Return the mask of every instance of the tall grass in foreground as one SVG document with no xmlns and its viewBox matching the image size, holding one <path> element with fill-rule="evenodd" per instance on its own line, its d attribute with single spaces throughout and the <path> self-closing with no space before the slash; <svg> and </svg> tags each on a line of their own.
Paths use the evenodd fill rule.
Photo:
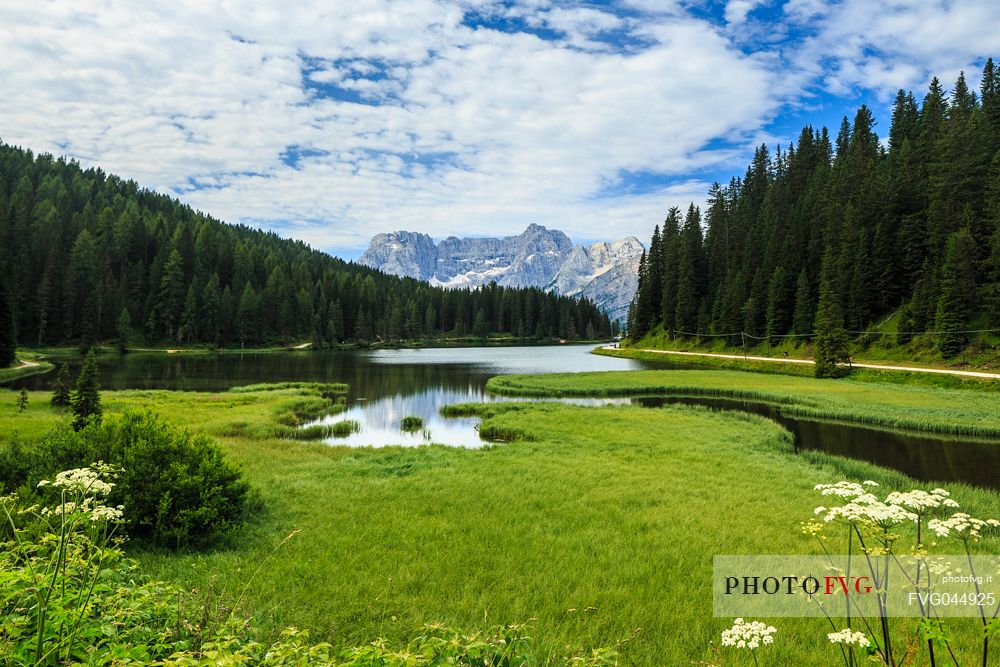
<svg viewBox="0 0 1000 667">
<path fill-rule="evenodd" d="M 681 407 L 659 409 L 515 404 L 464 405 L 448 412 L 483 415 L 482 430 L 506 434 L 512 441 L 475 451 L 437 447 L 373 449 L 298 445 L 275 441 L 233 441 L 230 450 L 262 489 L 269 512 L 233 552 L 183 555 L 143 554 L 141 559 L 158 575 L 192 586 L 241 590 L 247 562 L 256 562 L 293 527 L 302 532 L 267 565 L 247 590 L 240 607 L 274 635 L 289 624 L 309 628 L 314 639 L 353 645 L 375 634 L 404 643 L 414 628 L 429 622 L 474 629 L 531 618 L 537 665 L 571 647 L 576 653 L 635 637 L 620 647 L 621 665 L 729 664 L 718 637 L 732 620 L 712 618 L 710 570 L 714 554 L 815 553 L 798 532 L 799 522 L 811 517 L 815 485 L 853 476 L 879 481 L 888 490 L 909 490 L 914 483 L 898 473 L 818 453 L 794 456 L 789 435 L 774 423 L 752 416 Z M 838 658 L 817 619 L 790 619 L 781 622 L 779 643 L 769 649 L 769 665 L 830 664 Z M 1000 496 L 957 484 L 953 494 L 971 513 L 1000 514 Z M 955 633 L 964 644 L 978 633 L 975 624 L 959 622 Z M 897 632 L 914 631 L 912 620 L 893 620 Z M 992 538 L 978 547 L 986 551 L 998 547 Z"/>
</svg>

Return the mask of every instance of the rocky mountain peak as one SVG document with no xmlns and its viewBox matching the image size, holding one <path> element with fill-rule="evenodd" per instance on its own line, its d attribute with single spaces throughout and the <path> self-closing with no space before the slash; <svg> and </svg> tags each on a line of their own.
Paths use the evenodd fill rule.
<svg viewBox="0 0 1000 667">
<path fill-rule="evenodd" d="M 502 285 L 517 287 L 540 287 L 571 296 L 584 296 L 592 299 L 615 319 L 624 319 L 637 284 L 638 264 L 644 247 L 635 237 L 629 237 L 614 241 L 575 246 L 565 233 L 532 223 L 521 234 L 499 238 L 461 238 L 450 236 L 435 244 L 430 236 L 418 232 L 400 231 L 375 235 L 359 263 L 393 274 L 426 280 L 435 285 L 449 287 L 475 287 L 494 281 Z"/>
</svg>

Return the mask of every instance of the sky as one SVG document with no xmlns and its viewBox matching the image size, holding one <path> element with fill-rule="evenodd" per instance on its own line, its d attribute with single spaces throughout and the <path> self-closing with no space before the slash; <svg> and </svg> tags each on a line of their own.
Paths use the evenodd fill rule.
<svg viewBox="0 0 1000 667">
<path fill-rule="evenodd" d="M 635 235 L 645 241 L 670 206 L 703 202 L 710 184 L 742 173 L 756 145 L 787 145 L 805 124 L 835 128 L 863 102 L 874 108 L 881 136 L 888 133 L 888 109 L 898 88 L 912 89 L 920 100 L 934 74 L 950 89 L 962 69 L 976 86 L 985 57 L 1000 56 L 1000 16 L 994 0 L 727 0 L 615 0 L 588 2 L 537 0 L 142 0 L 4 0 L 0 5 L 0 141 L 65 156 L 171 195 L 222 220 L 268 229 L 350 259 L 358 256 L 375 233 L 404 229 L 442 237 L 518 234 L 531 222 L 562 230 L 581 243 Z"/>
</svg>

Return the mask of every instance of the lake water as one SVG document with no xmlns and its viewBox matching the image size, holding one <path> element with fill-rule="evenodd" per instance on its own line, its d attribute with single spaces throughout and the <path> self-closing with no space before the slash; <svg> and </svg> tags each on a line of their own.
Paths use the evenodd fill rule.
<svg viewBox="0 0 1000 667">
<path fill-rule="evenodd" d="M 327 423 L 348 419 L 358 421 L 362 430 L 345 438 L 330 438 L 329 443 L 352 446 L 420 445 L 430 443 L 469 447 L 482 446 L 475 418 L 444 419 L 439 409 L 446 404 L 507 399 L 485 394 L 486 379 L 498 374 L 684 368 L 690 365 L 620 359 L 589 354 L 593 346 L 567 345 L 562 346 L 452 348 L 300 352 L 234 355 L 130 354 L 122 358 L 109 357 L 100 361 L 102 387 L 108 389 L 175 389 L 210 391 L 259 382 L 294 381 L 343 382 L 350 386 L 347 411 L 319 420 Z M 668 403 L 687 403 L 760 414 L 780 422 L 794 434 L 796 449 L 815 449 L 869 461 L 903 471 L 918 479 L 933 481 L 963 481 L 980 486 L 1000 488 L 1000 442 L 878 430 L 862 426 L 803 419 L 784 413 L 780 407 L 726 399 L 660 397 L 625 399 L 574 399 L 570 402 L 590 405 L 633 403 L 653 408 Z M 47 390 L 52 373 L 22 379 L 12 386 Z M 424 428 L 414 433 L 403 433 L 398 426 L 405 415 L 423 418 Z"/>
</svg>

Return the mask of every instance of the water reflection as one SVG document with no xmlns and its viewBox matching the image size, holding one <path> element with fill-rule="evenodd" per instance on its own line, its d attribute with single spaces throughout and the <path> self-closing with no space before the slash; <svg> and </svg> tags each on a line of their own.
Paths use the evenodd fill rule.
<svg viewBox="0 0 1000 667">
<path fill-rule="evenodd" d="M 551 347 L 500 347 L 300 352 L 296 353 L 200 355 L 136 354 L 99 360 L 103 389 L 169 389 L 217 391 L 244 384 L 284 381 L 344 382 L 350 386 L 348 410 L 325 421 L 353 419 L 362 424 L 360 432 L 329 442 L 353 446 L 418 445 L 430 442 L 465 447 L 482 447 L 475 418 L 443 419 L 439 408 L 452 403 L 503 400 L 484 393 L 486 379 L 497 374 L 570 372 L 694 367 L 665 361 L 649 362 L 590 355 L 591 346 L 568 345 Z M 1000 489 L 1000 442 L 886 431 L 854 425 L 802 419 L 782 412 L 780 408 L 728 399 L 662 398 L 631 399 L 650 408 L 669 403 L 685 403 L 752 412 L 778 421 L 794 434 L 797 448 L 820 450 L 892 467 L 921 480 L 960 481 Z M 49 390 L 54 373 L 20 379 L 8 387 Z M 400 432 L 400 422 L 404 416 L 421 416 L 426 428 L 413 434 Z M 629 399 L 573 399 L 574 403 L 593 405 L 625 402 Z"/>
</svg>

